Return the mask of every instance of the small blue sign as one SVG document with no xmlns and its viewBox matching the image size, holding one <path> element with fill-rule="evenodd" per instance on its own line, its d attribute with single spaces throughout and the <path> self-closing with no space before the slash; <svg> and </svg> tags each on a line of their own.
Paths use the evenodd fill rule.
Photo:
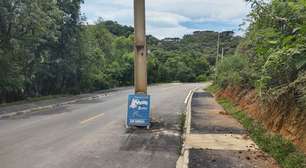
<svg viewBox="0 0 306 168">
<path fill-rule="evenodd" d="M 148 95 L 129 95 L 128 100 L 128 105 L 127 124 L 129 126 L 149 126 L 150 124 L 150 96 Z"/>
</svg>

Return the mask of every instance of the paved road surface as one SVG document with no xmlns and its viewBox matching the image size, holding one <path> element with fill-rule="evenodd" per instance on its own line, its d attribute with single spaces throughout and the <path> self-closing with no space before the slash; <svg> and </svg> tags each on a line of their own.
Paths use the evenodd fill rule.
<svg viewBox="0 0 306 168">
<path fill-rule="evenodd" d="M 153 128 L 149 131 L 141 129 L 125 130 L 124 123 L 127 107 L 127 95 L 133 92 L 132 88 L 113 92 L 109 96 L 94 100 L 84 101 L 40 112 L 34 115 L 26 115 L 13 118 L 5 119 L 0 120 L 0 167 L 3 168 L 109 168 L 173 168 L 178 158 L 178 151 L 180 142 L 178 120 L 178 114 L 185 110 L 184 100 L 191 89 L 198 87 L 205 86 L 202 84 L 166 84 L 154 86 L 149 88 L 149 92 L 152 96 L 152 108 L 154 121 Z"/>
</svg>

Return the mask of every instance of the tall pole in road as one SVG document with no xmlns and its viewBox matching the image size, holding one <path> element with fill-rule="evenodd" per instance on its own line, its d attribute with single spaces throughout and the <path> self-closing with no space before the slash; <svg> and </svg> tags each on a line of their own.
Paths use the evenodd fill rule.
<svg viewBox="0 0 306 168">
<path fill-rule="evenodd" d="M 151 110 L 150 106 L 151 102 L 150 95 L 147 94 L 147 58 L 146 39 L 145 16 L 145 0 L 134 0 L 134 14 L 135 44 L 134 50 L 135 54 L 134 61 L 134 76 L 135 94 L 129 95 L 128 100 L 128 109 L 126 121 L 126 127 L 128 128 L 131 126 L 140 126 L 150 128 L 151 122 Z"/>
<path fill-rule="evenodd" d="M 134 68 L 134 77 L 135 93 L 146 94 L 147 92 L 147 55 L 146 44 L 146 40 L 145 13 L 145 0 L 134 0 L 134 18 L 135 38 L 135 47 Z"/>
</svg>

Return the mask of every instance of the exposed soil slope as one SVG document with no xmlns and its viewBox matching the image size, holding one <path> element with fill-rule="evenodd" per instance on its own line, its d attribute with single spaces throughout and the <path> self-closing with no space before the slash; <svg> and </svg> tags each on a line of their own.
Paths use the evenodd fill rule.
<svg viewBox="0 0 306 168">
<path fill-rule="evenodd" d="M 261 101 L 257 95 L 255 90 L 251 90 L 245 89 L 238 87 L 229 87 L 217 93 L 217 97 L 224 97 L 229 99 L 246 111 L 247 111 L 249 116 L 257 120 L 262 122 L 266 128 L 276 133 L 279 133 L 283 136 L 299 146 L 306 154 L 306 113 L 297 108 L 297 105 L 292 95 L 285 95 L 272 102 L 265 102 Z"/>
</svg>

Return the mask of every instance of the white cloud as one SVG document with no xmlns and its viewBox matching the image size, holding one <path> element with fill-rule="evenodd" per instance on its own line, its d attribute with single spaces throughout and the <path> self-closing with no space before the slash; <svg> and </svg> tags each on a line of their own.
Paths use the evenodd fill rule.
<svg viewBox="0 0 306 168">
<path fill-rule="evenodd" d="M 97 18 L 101 17 L 105 20 L 114 20 L 126 25 L 132 25 L 132 19 L 133 21 L 132 14 L 132 8 L 125 8 L 121 6 L 115 5 L 111 3 L 103 3 L 103 1 L 89 0 L 84 2 L 86 3 L 82 5 L 82 12 L 85 13 L 86 16 L 89 23 L 92 23 L 96 21 L 98 19 Z"/>
<path fill-rule="evenodd" d="M 164 11 L 164 10 L 176 13 L 180 13 L 180 14 L 193 19 L 218 19 L 222 20 L 231 19 L 240 16 L 245 11 L 246 7 L 246 3 L 242 0 L 187 0 L 189 1 L 183 0 L 151 0 L 153 1 L 148 1 L 149 5 L 150 5 L 154 8 L 157 8 Z"/>
<path fill-rule="evenodd" d="M 244 0 L 171 0 L 146 0 L 147 14 L 147 28 L 148 32 L 160 38 L 169 37 L 180 37 L 197 29 L 191 26 L 183 26 L 185 22 L 201 24 L 204 25 L 209 22 L 220 22 L 220 26 L 219 29 L 222 29 L 222 22 L 230 23 L 234 26 L 238 26 L 249 10 L 249 8 Z M 98 17 L 102 17 L 106 20 L 115 20 L 122 24 L 133 25 L 133 13 L 132 9 L 133 5 L 133 0 L 85 0 L 85 4 L 82 6 L 82 10 L 87 16 L 90 23 Z"/>
<path fill-rule="evenodd" d="M 148 34 L 152 34 L 158 38 L 173 37 L 181 37 L 185 34 L 190 33 L 196 29 L 194 29 L 187 28 L 181 25 L 181 23 L 188 21 L 192 21 L 190 18 L 173 13 L 168 12 L 150 11 L 147 14 L 147 28 Z"/>
<path fill-rule="evenodd" d="M 191 21 L 192 20 L 188 18 L 174 13 L 165 12 L 153 11 L 149 11 L 146 16 L 149 25 L 159 28 L 158 27 L 164 28 L 166 27 L 170 28 L 179 26 L 181 22 Z"/>
<path fill-rule="evenodd" d="M 152 34 L 156 37 L 160 39 L 167 37 L 182 37 L 184 35 L 189 34 L 195 31 L 196 31 L 196 29 L 192 29 L 181 26 L 177 27 L 169 28 L 156 28 L 148 27 L 148 34 Z"/>
</svg>

